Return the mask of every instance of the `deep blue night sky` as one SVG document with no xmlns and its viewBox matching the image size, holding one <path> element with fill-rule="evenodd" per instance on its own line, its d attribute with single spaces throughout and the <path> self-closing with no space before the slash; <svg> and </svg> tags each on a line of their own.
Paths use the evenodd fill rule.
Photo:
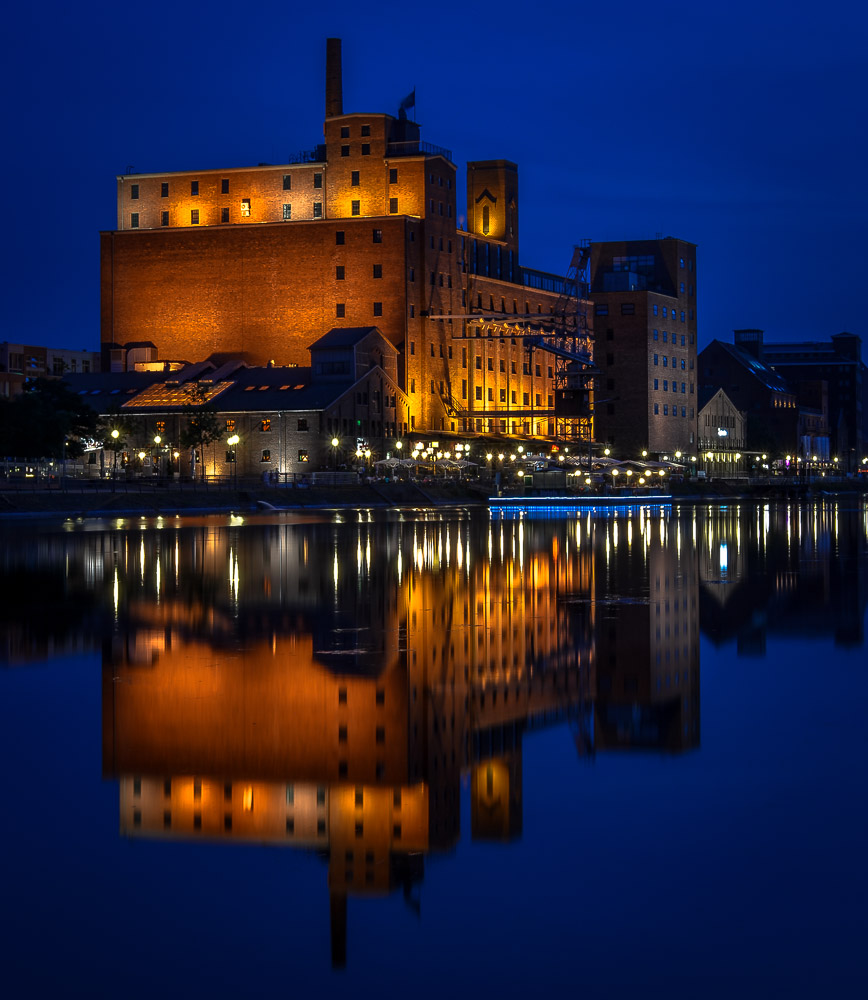
<svg viewBox="0 0 868 1000">
<path fill-rule="evenodd" d="M 861 299 L 867 269 L 865 164 L 868 142 L 864 111 L 868 16 L 864 7 L 842 2 L 774 4 L 738 1 L 714 7 L 677 2 L 576 5 L 548 2 L 477 7 L 463 3 L 353 5 L 191 3 L 181 0 L 168 6 L 49 2 L 17 9 L 6 17 L 3 183 L 7 193 L 2 340 L 96 350 L 99 339 L 98 231 L 115 226 L 115 176 L 131 166 L 140 172 L 283 163 L 288 154 L 322 141 L 325 38 L 343 37 L 345 111 L 392 111 L 415 84 L 423 139 L 452 149 L 462 179 L 466 160 L 505 157 L 519 163 L 521 184 L 521 258 L 526 265 L 564 273 L 575 241 L 674 235 L 699 244 L 699 346 L 740 326 L 761 326 L 768 340 L 825 338 L 846 329 L 868 339 Z"/>
</svg>

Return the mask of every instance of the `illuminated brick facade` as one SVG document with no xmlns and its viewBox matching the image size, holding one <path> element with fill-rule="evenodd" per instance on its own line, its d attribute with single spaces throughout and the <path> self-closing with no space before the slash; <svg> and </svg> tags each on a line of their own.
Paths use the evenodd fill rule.
<svg viewBox="0 0 868 1000">
<path fill-rule="evenodd" d="M 308 365 L 307 346 L 334 326 L 376 325 L 400 351 L 399 379 L 410 400 L 410 430 L 576 437 L 575 421 L 555 420 L 555 361 L 551 354 L 528 349 L 522 335 L 538 329 L 563 307 L 564 279 L 521 268 L 518 261 L 518 182 L 516 165 L 503 160 L 468 163 L 467 232 L 458 228 L 455 167 L 449 151 L 420 141 L 419 126 L 402 115 L 342 113 L 340 65 L 331 59 L 323 144 L 289 164 L 251 168 L 118 177 L 117 230 L 101 234 L 101 341 L 106 352 L 133 342 L 153 342 L 161 359 L 203 360 L 213 354 L 240 355 L 253 364 Z"/>
</svg>

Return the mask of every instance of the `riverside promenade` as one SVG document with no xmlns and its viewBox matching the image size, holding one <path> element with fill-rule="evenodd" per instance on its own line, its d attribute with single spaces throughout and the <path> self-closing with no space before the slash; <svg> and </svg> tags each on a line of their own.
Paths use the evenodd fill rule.
<svg viewBox="0 0 868 1000">
<path fill-rule="evenodd" d="M 494 487 L 489 481 L 422 483 L 407 481 L 377 481 L 347 485 L 268 486 L 257 480 L 239 484 L 164 480 L 138 480 L 112 484 L 108 481 L 68 480 L 62 488 L 17 487 L 9 488 L 0 483 L 0 519 L 73 517 L 78 518 L 98 518 L 219 513 L 224 512 L 249 513 L 288 510 L 460 506 L 487 506 Z M 669 493 L 673 502 L 690 503 L 722 502 L 803 501 L 834 497 L 865 498 L 867 484 L 861 480 L 803 483 L 780 479 L 755 484 L 744 481 L 670 482 Z M 630 491 L 607 490 L 575 494 L 577 500 L 599 499 L 600 503 L 611 503 Z M 502 496 L 517 500 L 522 491 L 504 491 Z"/>
</svg>

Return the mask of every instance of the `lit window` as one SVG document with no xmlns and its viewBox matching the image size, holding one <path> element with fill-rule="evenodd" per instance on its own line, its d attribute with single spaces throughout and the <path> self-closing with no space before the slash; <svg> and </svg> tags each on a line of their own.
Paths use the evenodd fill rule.
<svg viewBox="0 0 868 1000">
<path fill-rule="evenodd" d="M 246 198 L 241 200 L 241 217 L 249 217 L 251 213 L 251 198 Z"/>
<path fill-rule="evenodd" d="M 252 812 L 254 807 L 254 791 L 252 786 L 248 786 L 244 788 L 242 798 L 242 807 L 244 812 Z"/>
<path fill-rule="evenodd" d="M 298 450 L 298 462 L 305 463 L 309 461 L 309 454 L 307 450 Z"/>
<path fill-rule="evenodd" d="M 313 219 L 322 219 L 322 202 L 313 202 Z"/>
<path fill-rule="evenodd" d="M 269 418 L 261 419 L 260 430 L 263 432 L 267 432 L 271 431 L 271 421 Z"/>
<path fill-rule="evenodd" d="M 351 203 L 351 214 L 354 216 L 360 216 L 360 200 L 353 200 Z"/>
<path fill-rule="evenodd" d="M 191 210 L 191 225 L 199 225 L 199 210 Z"/>
<path fill-rule="evenodd" d="M 235 432 L 235 420 L 230 418 L 226 420 L 226 432 Z"/>
<path fill-rule="evenodd" d="M 283 203 L 283 221 L 291 221 L 291 211 L 292 211 L 290 203 Z"/>
<path fill-rule="evenodd" d="M 261 455 L 261 463 L 271 463 L 271 453 L 269 449 L 263 449 Z"/>
</svg>

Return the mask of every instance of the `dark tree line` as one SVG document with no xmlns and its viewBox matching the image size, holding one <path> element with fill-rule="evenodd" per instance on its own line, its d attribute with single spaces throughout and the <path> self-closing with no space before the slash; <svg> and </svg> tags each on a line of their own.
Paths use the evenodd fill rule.
<svg viewBox="0 0 868 1000">
<path fill-rule="evenodd" d="M 61 380 L 37 379 L 27 385 L 23 393 L 10 399 L 0 399 L 0 456 L 37 459 L 42 458 L 50 459 L 75 458 L 85 451 L 84 439 L 96 436 L 99 416 Z"/>
</svg>

